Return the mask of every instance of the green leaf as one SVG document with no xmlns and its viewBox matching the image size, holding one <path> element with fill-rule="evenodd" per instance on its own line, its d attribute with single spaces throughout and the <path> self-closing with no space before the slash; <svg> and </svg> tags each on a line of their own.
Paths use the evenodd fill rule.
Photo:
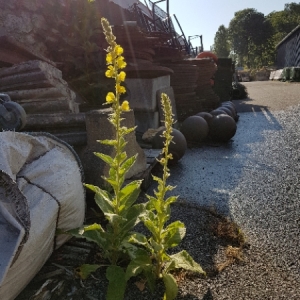
<svg viewBox="0 0 300 300">
<path fill-rule="evenodd" d="M 116 156 L 114 160 L 115 160 L 116 164 L 118 163 L 121 164 L 127 157 L 127 156 L 126 152 L 123 152 L 117 155 Z"/>
<path fill-rule="evenodd" d="M 122 149 L 126 146 L 127 142 L 124 138 L 125 137 L 121 137 L 119 142 L 120 144 L 120 148 Z"/>
<path fill-rule="evenodd" d="M 106 213 L 104 214 L 107 219 L 109 222 L 109 223 L 113 225 L 113 227 L 124 222 L 125 221 L 127 221 L 126 218 L 124 218 L 121 216 L 117 214 L 110 213 Z"/>
<path fill-rule="evenodd" d="M 175 221 L 167 226 L 164 230 L 162 236 L 164 239 L 164 244 L 166 249 L 168 248 L 177 246 L 182 240 L 184 238 L 186 231 L 185 225 L 181 222 L 179 221 Z"/>
<path fill-rule="evenodd" d="M 106 273 L 106 278 L 107 278 L 109 282 L 107 291 L 106 300 L 120 300 L 124 298 L 124 295 L 126 287 L 126 279 L 124 270 L 120 267 L 115 265 L 112 265 L 107 268 Z"/>
<path fill-rule="evenodd" d="M 140 216 L 145 209 L 145 204 L 141 203 L 143 204 L 137 204 L 129 208 L 126 215 L 123 219 L 126 221 L 122 224 L 121 232 L 123 237 L 128 231 L 132 230 L 133 227 L 140 222 Z"/>
<path fill-rule="evenodd" d="M 101 226 L 97 224 L 94 229 L 85 231 L 85 227 L 69 230 L 70 231 L 64 232 L 78 238 L 84 238 L 89 241 L 95 242 L 98 246 L 104 249 L 105 248 L 106 240 L 106 234 Z"/>
<path fill-rule="evenodd" d="M 124 162 L 123 163 L 121 166 L 122 169 L 124 173 L 127 173 L 134 164 L 136 162 L 137 156 L 138 155 L 135 155 L 129 158 Z"/>
<path fill-rule="evenodd" d="M 159 253 L 160 252 L 164 249 L 164 245 L 158 243 L 151 237 L 149 240 L 150 244 L 152 247 L 155 253 Z"/>
<path fill-rule="evenodd" d="M 76 272 L 83 280 L 87 279 L 87 278 L 90 274 L 94 272 L 99 268 L 103 266 L 104 265 L 90 264 L 84 264 L 77 268 L 76 267 Z"/>
<path fill-rule="evenodd" d="M 184 250 L 180 252 L 170 256 L 171 260 L 166 267 L 166 271 L 168 272 L 174 269 L 182 268 L 183 269 L 194 272 L 203 274 L 207 274 L 205 272 L 198 263 L 196 263 L 186 250 Z"/>
<path fill-rule="evenodd" d="M 168 206 L 169 205 L 177 201 L 178 197 L 179 196 L 172 196 L 168 198 L 165 200 L 165 202 Z"/>
<path fill-rule="evenodd" d="M 178 287 L 175 279 L 172 275 L 167 273 L 163 273 L 163 279 L 165 287 L 165 293 L 163 299 L 164 300 L 171 300 L 175 299 L 178 293 Z"/>
<path fill-rule="evenodd" d="M 138 197 L 140 193 L 140 187 L 142 182 L 141 180 L 137 180 L 131 182 L 124 187 L 122 189 L 120 192 L 120 211 L 126 210 L 135 202 Z"/>
<path fill-rule="evenodd" d="M 155 177 L 152 173 L 152 176 L 153 180 L 157 181 L 159 184 L 163 184 L 163 183 L 162 179 L 156 176 Z"/>
<path fill-rule="evenodd" d="M 105 139 L 107 140 L 98 140 L 96 141 L 102 144 L 111 146 L 115 146 L 117 145 L 117 141 L 115 140 L 111 140 Z"/>
<path fill-rule="evenodd" d="M 111 165 L 113 164 L 113 158 L 110 156 L 102 153 L 96 152 L 94 152 L 94 156 L 95 155 L 108 164 Z"/>
<path fill-rule="evenodd" d="M 105 190 L 99 188 L 99 187 L 87 184 L 85 184 L 86 187 L 95 192 L 95 201 L 96 203 L 103 213 L 112 213 L 114 210 L 114 208 L 112 204 L 112 199 L 110 193 L 109 193 Z"/>
<path fill-rule="evenodd" d="M 131 257 L 131 261 L 128 266 L 126 270 L 126 280 L 128 280 L 132 277 L 137 275 L 143 271 L 149 271 L 152 269 L 153 265 L 150 256 L 148 252 L 142 249 L 139 249 L 135 251 L 134 256 Z"/>
<path fill-rule="evenodd" d="M 129 242 L 132 243 L 139 245 L 146 246 L 144 247 L 149 247 L 148 241 L 146 236 L 140 233 L 136 233 L 138 232 L 135 233 L 131 235 L 130 234 Z"/>
<path fill-rule="evenodd" d="M 142 220 L 144 224 L 156 239 L 158 236 L 158 230 L 156 216 L 153 212 L 149 211 L 146 211 L 146 213 L 143 217 L 142 215 Z"/>
</svg>

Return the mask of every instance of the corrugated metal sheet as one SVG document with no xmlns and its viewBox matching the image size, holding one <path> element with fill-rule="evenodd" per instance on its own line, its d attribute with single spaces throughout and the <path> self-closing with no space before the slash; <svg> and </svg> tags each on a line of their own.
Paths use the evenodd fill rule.
<svg viewBox="0 0 300 300">
<path fill-rule="evenodd" d="M 277 69 L 281 69 L 287 67 L 289 67 L 300 66 L 300 25 L 299 25 L 284 38 L 276 47 L 277 48 L 276 63 Z"/>
</svg>

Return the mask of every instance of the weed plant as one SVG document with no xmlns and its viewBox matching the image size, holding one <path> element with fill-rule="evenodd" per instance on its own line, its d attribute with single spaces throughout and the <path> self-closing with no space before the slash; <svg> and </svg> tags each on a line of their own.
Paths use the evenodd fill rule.
<svg viewBox="0 0 300 300">
<path fill-rule="evenodd" d="M 135 204 L 140 192 L 141 180 L 135 180 L 125 185 L 125 176 L 136 161 L 136 155 L 129 158 L 124 150 L 126 143 L 126 135 L 134 131 L 134 127 L 128 128 L 121 125 L 122 114 L 130 109 L 128 101 L 120 102 L 120 96 L 126 92 L 124 85 L 126 74 L 123 70 L 126 66 L 123 55 L 123 48 L 116 43 L 116 39 L 107 20 L 102 17 L 101 22 L 108 45 L 106 59 L 107 64 L 106 77 L 114 79 L 115 83 L 115 92 L 109 92 L 106 97 L 106 103 L 112 106 L 112 112 L 109 116 L 108 120 L 114 128 L 115 139 L 97 141 L 114 148 L 114 155 L 110 156 L 102 153 L 95 153 L 95 155 L 109 165 L 108 175 L 103 177 L 110 187 L 110 192 L 90 184 L 84 185 L 95 193 L 95 201 L 103 213 L 107 221 L 105 229 L 97 223 L 68 231 L 69 234 L 95 242 L 102 250 L 104 257 L 109 263 L 105 265 L 82 265 L 79 269 L 79 273 L 83 279 L 101 267 L 106 267 L 106 276 L 108 280 L 107 300 L 123 299 L 127 282 L 133 276 L 143 273 L 147 279 L 150 289 L 154 289 L 157 279 L 163 279 L 165 286 L 164 300 L 174 300 L 179 290 L 176 281 L 170 272 L 178 268 L 205 274 L 202 269 L 185 250 L 173 255 L 168 255 L 167 250 L 178 245 L 185 236 L 185 227 L 182 222 L 176 221 L 167 225 L 171 212 L 170 205 L 177 200 L 176 196 L 166 197 L 167 193 L 175 188 L 166 184 L 169 175 L 168 162 L 172 157 L 168 150 L 172 139 L 172 133 L 173 118 L 170 100 L 166 94 L 162 94 L 162 104 L 164 112 L 166 130 L 162 133 L 165 141 L 161 159 L 159 161 L 163 168 L 163 178 L 153 176 L 154 180 L 158 182 L 158 187 L 153 196 L 148 196 L 148 202 Z M 152 235 L 148 237 L 132 230 L 141 220 Z"/>
</svg>

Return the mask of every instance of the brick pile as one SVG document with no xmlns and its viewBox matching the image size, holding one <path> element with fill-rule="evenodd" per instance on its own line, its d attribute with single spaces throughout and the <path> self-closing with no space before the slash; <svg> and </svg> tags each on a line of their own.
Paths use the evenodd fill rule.
<svg viewBox="0 0 300 300">
<path fill-rule="evenodd" d="M 175 98 L 176 107 L 178 120 L 182 121 L 189 116 L 201 111 L 201 104 L 199 99 L 196 94 L 195 90 L 197 86 L 198 71 L 198 67 L 192 64 L 188 64 L 183 61 L 179 61 L 178 63 L 163 64 L 174 71 L 170 79 L 170 85 L 173 87 Z"/>
</svg>

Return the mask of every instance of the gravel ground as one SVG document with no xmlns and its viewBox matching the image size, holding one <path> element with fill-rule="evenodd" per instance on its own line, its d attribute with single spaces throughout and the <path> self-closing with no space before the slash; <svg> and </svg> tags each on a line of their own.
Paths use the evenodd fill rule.
<svg viewBox="0 0 300 300">
<path fill-rule="evenodd" d="M 187 235 L 181 245 L 181 249 L 186 249 L 193 257 L 208 273 L 207 277 L 178 274 L 180 290 L 178 299 L 199 299 L 203 300 L 240 299 L 300 299 L 300 213 L 299 190 L 300 159 L 299 146 L 300 84 L 275 82 L 252 82 L 244 84 L 248 87 L 249 99 L 234 101 L 239 112 L 238 130 L 233 139 L 227 144 L 204 145 L 198 148 L 188 149 L 185 155 L 177 165 L 172 166 L 169 184 L 178 186 L 173 193 L 180 196 L 180 203 L 173 206 L 172 215 L 173 220 L 182 220 L 187 228 Z M 57 282 L 64 281 L 64 291 L 50 299 L 105 299 L 106 280 L 101 270 L 94 275 L 98 279 L 91 278 L 82 284 L 72 275 L 61 275 L 54 278 Z M 31 297 L 33 292 L 44 283 L 42 275 L 53 270 L 53 263 L 66 266 L 69 270 L 81 263 L 75 255 L 70 255 L 70 248 L 65 256 L 58 250 L 28 287 L 21 294 L 16 300 L 40 299 Z M 160 285 L 155 293 L 151 294 L 147 289 L 140 291 L 133 280 L 126 291 L 126 300 L 154 300 L 161 299 L 162 289 Z M 230 256 L 225 253 L 231 246 L 240 250 L 241 257 L 235 256 L 225 269 L 220 271 L 224 262 L 230 262 Z M 245 243 L 240 241 L 234 233 L 238 228 L 242 229 L 246 239 Z M 95 254 L 93 248 L 87 257 L 80 256 L 85 262 L 91 260 L 91 253 Z M 147 191 L 151 193 L 153 186 Z"/>
</svg>

